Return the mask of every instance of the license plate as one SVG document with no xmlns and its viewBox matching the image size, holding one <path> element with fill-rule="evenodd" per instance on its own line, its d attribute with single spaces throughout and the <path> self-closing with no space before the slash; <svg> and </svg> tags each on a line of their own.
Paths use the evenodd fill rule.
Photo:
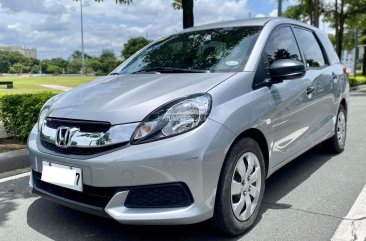
<svg viewBox="0 0 366 241">
<path fill-rule="evenodd" d="M 45 182 L 60 186 L 78 191 L 82 191 L 83 186 L 82 183 L 82 172 L 80 168 L 62 165 L 46 161 L 43 161 L 42 164 L 43 169 L 42 172 L 41 180 Z"/>
</svg>

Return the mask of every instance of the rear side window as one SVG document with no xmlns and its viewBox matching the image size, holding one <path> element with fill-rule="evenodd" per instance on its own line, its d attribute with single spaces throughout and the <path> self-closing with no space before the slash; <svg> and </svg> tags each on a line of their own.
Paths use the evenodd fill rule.
<svg viewBox="0 0 366 241">
<path fill-rule="evenodd" d="M 325 60 L 321 49 L 318 42 L 315 37 L 313 33 L 309 31 L 303 29 L 295 28 L 294 30 L 300 46 L 302 48 L 305 60 L 306 60 L 307 67 L 314 68 L 316 68 L 321 67 L 325 65 Z"/>
<path fill-rule="evenodd" d="M 270 64 L 271 64 L 277 60 L 282 59 L 293 59 L 302 62 L 300 52 L 298 47 L 294 36 L 292 31 L 290 27 L 282 27 L 277 29 L 272 33 L 267 42 L 265 50 Z"/>
<path fill-rule="evenodd" d="M 317 34 L 317 35 L 321 41 L 321 42 L 327 53 L 327 54 L 329 61 L 330 64 L 336 64 L 340 63 L 339 57 L 338 56 L 334 48 L 327 35 L 323 34 Z"/>
</svg>

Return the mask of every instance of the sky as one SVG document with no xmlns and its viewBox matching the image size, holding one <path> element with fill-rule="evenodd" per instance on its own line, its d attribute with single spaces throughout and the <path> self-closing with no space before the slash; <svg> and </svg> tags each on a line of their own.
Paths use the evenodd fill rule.
<svg viewBox="0 0 366 241">
<path fill-rule="evenodd" d="M 74 50 L 81 50 L 80 29 L 80 3 L 72 0 L 0 0 L 0 45 L 18 45 L 37 48 L 39 59 L 59 57 L 68 58 Z M 101 53 L 102 49 L 111 49 L 119 56 L 124 44 L 129 38 L 142 36 L 154 40 L 166 35 L 182 31 L 182 11 L 172 9 L 171 4 L 172 0 L 134 0 L 132 5 L 117 5 L 114 0 L 107 0 L 101 3 L 97 3 L 93 0 L 83 0 L 84 38 L 85 52 L 90 55 L 97 56 Z M 277 16 L 277 0 L 196 0 L 194 8 L 195 25 L 252 17 Z M 296 0 L 284 1 L 283 8 L 296 3 Z"/>
</svg>

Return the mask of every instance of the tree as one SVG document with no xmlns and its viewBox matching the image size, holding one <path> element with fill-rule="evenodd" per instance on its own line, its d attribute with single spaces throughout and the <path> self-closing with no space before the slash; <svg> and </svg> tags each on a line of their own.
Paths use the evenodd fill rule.
<svg viewBox="0 0 366 241">
<path fill-rule="evenodd" d="M 325 11 L 324 10 L 324 0 L 298 0 L 299 4 L 293 6 L 289 6 L 283 14 L 283 16 L 299 20 L 305 22 L 310 22 L 310 24 L 316 26 L 314 27 L 319 27 L 319 22 L 320 14 Z"/>
<path fill-rule="evenodd" d="M 62 67 L 62 68 L 66 69 L 66 72 L 72 74 L 77 74 L 81 73 L 82 66 L 81 59 L 82 59 L 81 56 L 82 55 L 81 51 L 76 50 L 76 51 L 73 52 L 68 59 L 67 67 L 66 68 Z M 93 57 L 85 53 L 84 52 L 84 56 L 85 58 L 87 64 L 89 60 L 94 59 Z"/>
<path fill-rule="evenodd" d="M 192 0 L 173 0 L 172 7 L 177 10 L 183 9 L 183 28 L 187 28 L 195 26 L 194 25 L 194 18 L 193 11 L 194 1 Z M 117 4 L 118 3 L 121 4 L 125 4 L 129 5 L 129 4 L 133 3 L 133 0 L 115 0 Z M 97 2 L 102 2 L 105 0 L 94 0 Z M 79 0 L 75 0 L 73 1 L 77 1 Z"/>
<path fill-rule="evenodd" d="M 331 26 L 335 28 L 336 51 L 340 58 L 342 51 L 343 47 L 344 35 L 346 28 L 352 28 L 357 27 L 359 18 L 363 16 L 364 12 L 366 12 L 366 0 L 335 0 L 335 3 L 330 3 L 326 6 L 325 13 L 326 20 L 330 22 Z"/>
<path fill-rule="evenodd" d="M 351 50 L 355 47 L 355 33 L 354 29 L 351 29 L 347 28 L 344 34 L 343 38 L 342 49 L 350 51 Z M 329 34 L 328 36 L 330 40 L 335 47 L 336 44 L 336 39 L 334 34 Z M 360 35 L 357 42 L 362 43 L 362 39 Z"/>
<path fill-rule="evenodd" d="M 51 64 L 47 66 L 47 70 L 45 70 L 49 73 L 54 74 L 52 75 L 57 75 L 62 73 L 62 69 L 59 66 Z"/>
<path fill-rule="evenodd" d="M 65 70 L 66 70 L 69 64 L 68 61 L 62 58 L 53 58 L 51 59 L 42 61 L 45 62 L 47 66 L 51 65 L 59 67 L 62 70 L 60 71 Z"/>
<path fill-rule="evenodd" d="M 117 61 L 109 60 L 105 60 L 107 61 L 102 62 L 101 72 L 107 74 L 113 71 L 118 65 L 117 66 Z"/>
<path fill-rule="evenodd" d="M 355 30 L 358 29 L 358 44 L 364 45 L 363 46 L 363 61 L 359 63 L 362 65 L 362 75 L 366 75 L 366 15 L 364 14 L 355 14 L 350 18 L 346 19 L 346 25 L 348 28 L 352 28 L 352 31 L 348 30 L 347 32 L 353 32 L 350 34 L 352 38 L 352 48 L 354 47 L 355 41 Z M 347 36 L 346 34 L 346 38 L 344 41 L 348 42 L 347 41 Z M 345 44 L 343 44 L 344 48 Z"/>
<path fill-rule="evenodd" d="M 20 63 L 16 63 L 14 64 L 9 68 L 9 72 L 12 73 L 22 74 L 23 73 L 24 65 Z"/>
<path fill-rule="evenodd" d="M 18 63 L 22 64 L 23 66 L 22 72 L 28 72 L 33 65 L 39 63 L 39 60 L 31 58 L 29 58 L 25 56 L 19 52 L 15 51 L 0 51 L 0 73 L 6 73 L 10 71 L 11 66 Z"/>
<path fill-rule="evenodd" d="M 100 61 L 102 65 L 100 70 L 104 73 L 109 73 L 114 70 L 117 66 L 117 62 L 118 60 L 112 50 L 104 49 L 103 48 L 102 53 L 99 58 L 99 62 Z"/>
<path fill-rule="evenodd" d="M 11 65 L 11 63 L 6 53 L 4 52 L 6 51 L 0 51 L 0 73 L 7 73 L 9 69 L 9 68 Z"/>
<path fill-rule="evenodd" d="M 194 1 L 192 0 L 173 0 L 172 7 L 173 5 L 173 8 L 178 10 L 182 9 L 183 11 L 183 28 L 189 28 L 194 26 L 194 13 L 193 15 Z"/>
<path fill-rule="evenodd" d="M 362 75 L 366 75 L 366 28 L 362 31 L 362 35 L 360 37 L 359 43 L 363 45 L 363 51 L 362 68 Z"/>
<path fill-rule="evenodd" d="M 143 37 L 139 37 L 135 38 L 130 38 L 124 45 L 124 47 L 122 51 L 121 52 L 121 56 L 125 59 L 127 59 L 134 54 L 139 50 L 149 44 L 151 41 Z"/>
<path fill-rule="evenodd" d="M 117 59 L 114 52 L 111 50 L 107 49 L 103 49 L 101 54 L 99 58 L 99 59 L 102 63 L 104 61 L 111 60 L 116 61 Z"/>
<path fill-rule="evenodd" d="M 102 67 L 102 63 L 96 58 L 91 58 L 93 59 L 88 59 L 86 64 L 88 67 L 92 69 L 92 71 L 97 72 L 102 72 L 101 69 Z"/>
<path fill-rule="evenodd" d="M 348 42 L 347 38 L 348 36 L 345 37 L 345 33 L 347 33 L 347 29 L 352 29 L 360 25 L 359 18 L 363 16 L 366 11 L 366 0 L 336 0 L 332 1 L 318 0 L 298 0 L 299 4 L 295 6 L 291 6 L 285 11 L 284 16 L 300 20 L 305 22 L 309 22 L 313 25 L 317 27 L 319 26 L 319 16 L 324 15 L 326 21 L 331 23 L 331 27 L 335 28 L 335 43 L 336 51 L 339 57 L 341 57 L 342 50 L 344 45 L 344 41 Z"/>
<path fill-rule="evenodd" d="M 67 70 L 68 73 L 75 74 L 81 73 L 82 63 L 81 65 L 81 60 L 73 59 L 75 60 L 71 60 L 69 63 Z"/>
<path fill-rule="evenodd" d="M 38 65 L 33 65 L 31 68 L 30 72 L 33 74 L 36 74 L 40 72 L 40 66 Z"/>
<path fill-rule="evenodd" d="M 82 57 L 80 56 L 82 55 L 81 51 L 75 50 L 77 51 L 74 51 L 71 55 L 69 59 L 72 61 L 73 60 L 80 60 L 80 62 Z M 92 58 L 91 56 L 85 53 L 84 54 L 85 60 Z"/>
</svg>

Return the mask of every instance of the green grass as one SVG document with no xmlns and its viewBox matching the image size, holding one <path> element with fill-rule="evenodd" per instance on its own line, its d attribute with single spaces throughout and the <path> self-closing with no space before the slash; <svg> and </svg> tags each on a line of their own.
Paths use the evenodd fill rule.
<svg viewBox="0 0 366 241">
<path fill-rule="evenodd" d="M 9 94 L 15 94 L 32 93 L 44 91 L 50 91 L 60 93 L 61 91 L 51 89 L 40 86 L 40 85 L 47 84 L 66 86 L 71 87 L 75 87 L 95 79 L 98 77 L 92 76 L 48 76 L 46 77 L 0 77 L 0 81 L 13 81 L 14 89 L 6 89 L 6 86 L 2 85 L 0 87 L 0 95 Z"/>
<path fill-rule="evenodd" d="M 355 76 L 351 76 L 349 77 L 349 81 L 351 86 L 356 86 L 366 84 L 366 76 L 357 75 Z"/>
</svg>

